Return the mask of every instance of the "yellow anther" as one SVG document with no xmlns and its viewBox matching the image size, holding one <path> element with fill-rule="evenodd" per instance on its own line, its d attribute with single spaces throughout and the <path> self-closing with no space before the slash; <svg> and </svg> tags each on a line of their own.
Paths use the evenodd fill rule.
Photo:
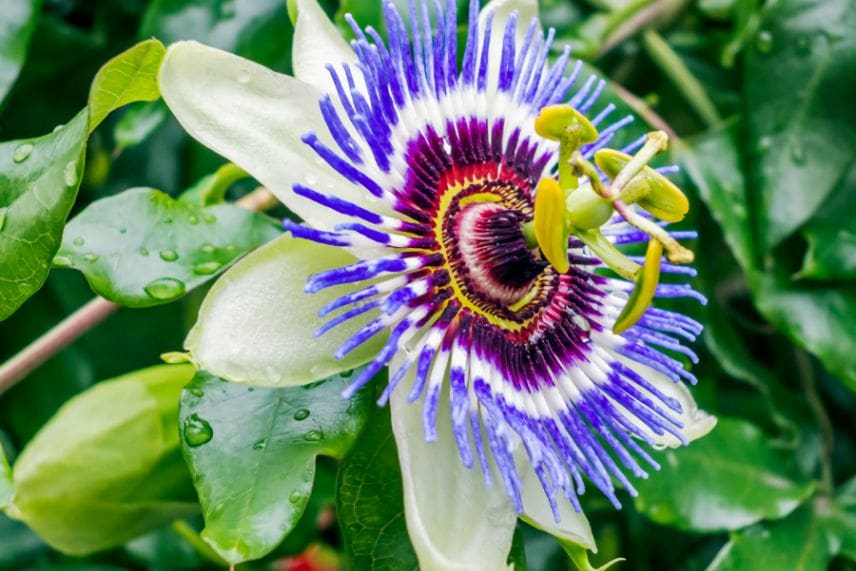
<svg viewBox="0 0 856 571">
<path fill-rule="evenodd" d="M 627 302 L 614 324 L 612 332 L 619 334 L 629 329 L 642 317 L 652 301 L 659 281 L 660 265 L 663 250 L 663 246 L 657 239 L 651 239 L 648 244 L 643 267 L 636 281 L 636 285 Z"/>
<path fill-rule="evenodd" d="M 637 203 L 643 208 L 662 220 L 669 222 L 676 222 L 682 220 L 689 210 L 689 201 L 681 190 L 664 176 L 646 165 L 637 175 L 633 177 L 621 191 L 620 199 L 628 204 Z M 629 162 L 633 157 L 612 149 L 602 149 L 595 154 L 595 161 L 600 168 L 610 179 L 614 179 Z"/>
<path fill-rule="evenodd" d="M 535 121 L 535 130 L 537 134 L 544 138 L 556 141 L 561 141 L 569 135 L 569 128 L 572 128 L 573 135 L 577 137 L 577 145 L 595 142 L 599 136 L 597 130 L 588 119 L 571 106 L 566 104 L 559 104 L 543 107 Z"/>
<path fill-rule="evenodd" d="M 549 263 L 560 273 L 569 271 L 568 250 L 569 229 L 566 221 L 566 210 L 564 194 L 557 181 L 551 178 L 544 178 L 539 181 L 535 202 L 534 217 L 535 236 L 542 253 Z"/>
</svg>

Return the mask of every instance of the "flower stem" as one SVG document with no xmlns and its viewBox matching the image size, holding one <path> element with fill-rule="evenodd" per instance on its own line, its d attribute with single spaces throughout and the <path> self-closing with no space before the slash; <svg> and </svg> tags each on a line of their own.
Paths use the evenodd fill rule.
<svg viewBox="0 0 856 571">
<path fill-rule="evenodd" d="M 58 324 L 53 327 L 0 366 L 0 396 L 63 349 L 96 326 L 118 309 L 120 305 L 99 297 L 95 297 Z M 260 187 L 235 202 L 237 206 L 256 211 L 267 210 L 276 204 L 276 198 L 267 188 Z"/>
<path fill-rule="evenodd" d="M 690 71 L 679 56 L 658 32 L 649 28 L 644 31 L 642 36 L 643 44 L 647 53 L 676 86 L 688 103 L 708 127 L 713 127 L 721 123 L 721 119 L 715 106 L 705 91 L 704 87 Z"/>
</svg>

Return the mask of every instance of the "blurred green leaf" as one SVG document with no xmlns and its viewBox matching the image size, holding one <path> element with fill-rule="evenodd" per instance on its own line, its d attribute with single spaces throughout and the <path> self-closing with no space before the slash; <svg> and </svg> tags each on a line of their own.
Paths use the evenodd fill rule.
<svg viewBox="0 0 856 571">
<path fill-rule="evenodd" d="M 42 555 L 48 548 L 40 538 L 22 523 L 11 519 L 0 513 L 0 569 L 19 569 Z"/>
<path fill-rule="evenodd" d="M 55 266 L 76 268 L 84 274 L 93 290 L 103 297 L 120 304 L 133 307 L 144 307 L 172 301 L 213 278 L 242 255 L 280 235 L 279 225 L 265 215 L 227 204 L 201 208 L 173 198 L 157 190 L 138 188 L 94 202 L 68 224 L 61 247 L 54 261 Z"/>
<path fill-rule="evenodd" d="M 101 67 L 92 82 L 88 101 L 89 113 L 89 132 L 93 131 L 110 112 L 128 103 L 139 101 L 152 101 L 160 97 L 156 78 L 165 49 L 162 43 L 154 38 L 141 42 L 113 58 Z"/>
<path fill-rule="evenodd" d="M 210 175 L 204 177 L 180 195 L 179 199 L 184 202 L 202 207 L 220 203 L 224 200 L 226 191 L 234 182 L 251 177 L 248 173 L 233 163 L 226 163 Z"/>
<path fill-rule="evenodd" d="M 17 78 L 26 58 L 31 37 L 35 28 L 41 5 L 41 0 L 21 0 L 10 2 L 4 2 L 2 10 L 3 16 L 0 26 L 0 105 Z"/>
<path fill-rule="evenodd" d="M 147 102 L 139 102 L 128 107 L 126 111 L 114 126 L 113 137 L 117 147 L 120 150 L 140 144 L 156 131 L 169 117 L 168 109 L 162 100 Z"/>
<path fill-rule="evenodd" d="M 395 442 L 392 434 L 389 408 L 377 408 L 373 412 L 370 420 L 340 468 L 337 501 L 337 510 L 344 538 L 344 543 L 353 569 L 361 571 L 403 571 L 418 570 L 419 566 L 407 533 L 403 502 L 403 487 Z"/>
<path fill-rule="evenodd" d="M 2 441 L 0 441 L 0 511 L 6 508 L 12 503 L 14 490 L 13 491 L 11 469 L 8 462 Z"/>
<path fill-rule="evenodd" d="M 284 0 L 235 0 L 227 2 L 220 0 L 155 0 L 148 3 L 139 32 L 140 38 L 156 37 L 166 44 L 181 40 L 193 39 L 248 58 L 279 71 L 290 71 L 292 28 Z"/>
<path fill-rule="evenodd" d="M 769 251 L 811 217 L 850 168 L 856 156 L 856 108 L 849 99 L 840 94 L 852 92 L 852 81 L 856 70 L 856 5 L 851 0 L 784 0 L 767 4 L 754 44 L 747 54 L 745 68 L 746 112 L 753 164 L 751 188 L 758 198 L 758 223 L 764 250 Z"/>
<path fill-rule="evenodd" d="M 179 454 L 179 438 L 176 430 L 179 393 L 194 371 L 191 365 L 152 367 L 101 383 L 67 402 L 25 448 L 13 466 L 14 502 L 8 513 L 25 522 L 53 547 L 67 553 L 85 554 L 115 546 L 175 519 L 192 515 L 197 510 L 196 505 L 179 501 L 185 497 L 188 479 Z"/>
<path fill-rule="evenodd" d="M 51 134 L 38 138 L 0 143 L 0 269 L 0 320 L 5 319 L 42 286 L 50 270 L 50 262 L 60 244 L 64 224 L 75 199 L 83 171 L 84 153 L 86 145 L 88 113 L 84 110 L 65 126 Z"/>
<path fill-rule="evenodd" d="M 706 532 L 738 529 L 763 519 L 779 518 L 793 511 L 814 489 L 813 483 L 801 481 L 789 456 L 770 447 L 766 436 L 752 424 L 736 419 L 720 418 L 717 426 L 709 435 L 685 448 L 670 450 L 655 454 L 654 458 L 661 464 L 661 470 L 635 484 L 640 494 L 634 501 L 637 509 L 655 522 L 681 529 Z"/>
<path fill-rule="evenodd" d="M 806 225 L 801 231 L 810 245 L 801 269 L 798 275 L 803 278 L 830 279 L 856 279 L 856 199 L 856 166 L 854 166 L 838 185 L 828 200 L 812 219 Z"/>
<path fill-rule="evenodd" d="M 134 560 L 147 565 L 153 569 L 190 569 L 199 567 L 202 561 L 200 557 L 191 544 L 186 541 L 170 527 L 165 527 L 131 540 L 123 548 Z"/>
<path fill-rule="evenodd" d="M 193 476 L 202 506 L 206 524 L 201 536 L 227 561 L 233 564 L 261 558 L 272 551 L 296 524 L 307 505 L 315 475 L 316 456 L 321 455 L 341 458 L 350 447 L 365 422 L 370 403 L 370 394 L 363 390 L 350 400 L 341 398 L 341 393 L 348 385 L 350 375 L 339 375 L 310 385 L 280 389 L 256 389 L 226 382 L 205 373 L 199 373 L 183 393 L 181 400 L 182 441 L 185 458 Z"/>
</svg>

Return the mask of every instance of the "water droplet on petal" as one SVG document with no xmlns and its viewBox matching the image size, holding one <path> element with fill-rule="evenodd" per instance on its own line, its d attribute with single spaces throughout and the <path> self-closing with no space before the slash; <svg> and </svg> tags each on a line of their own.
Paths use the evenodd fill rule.
<svg viewBox="0 0 856 571">
<path fill-rule="evenodd" d="M 59 255 L 54 257 L 52 262 L 54 267 L 61 268 L 65 268 L 72 267 L 73 262 L 69 257 Z"/>
<path fill-rule="evenodd" d="M 151 282 L 144 287 L 144 291 L 153 298 L 158 300 L 165 301 L 180 297 L 185 291 L 185 284 L 177 279 L 171 278 L 160 278 Z"/>
<path fill-rule="evenodd" d="M 184 438 L 189 447 L 198 447 L 210 441 L 213 437 L 213 432 L 212 428 L 208 422 L 200 417 L 195 412 L 185 420 L 183 430 Z"/>
<path fill-rule="evenodd" d="M 317 177 L 311 174 L 307 174 L 305 177 L 305 181 L 307 185 L 313 185 L 317 184 Z"/>
<path fill-rule="evenodd" d="M 296 421 L 300 421 L 304 420 L 310 416 L 310 411 L 307 409 L 301 409 L 294 413 L 294 418 Z"/>
<path fill-rule="evenodd" d="M 77 161 L 71 161 L 66 164 L 63 172 L 64 180 L 67 186 L 71 187 L 76 185 L 78 179 L 77 166 Z"/>
<path fill-rule="evenodd" d="M 311 442 L 316 442 L 322 440 L 323 435 L 320 431 L 316 430 L 312 430 L 305 434 L 304 439 Z"/>
<path fill-rule="evenodd" d="M 266 439 L 262 439 L 253 444 L 253 450 L 262 450 L 266 447 L 267 441 Z"/>
<path fill-rule="evenodd" d="M 165 261 L 170 262 L 177 260 L 179 257 L 178 253 L 174 250 L 170 249 L 166 249 L 159 252 L 160 258 Z"/>
<path fill-rule="evenodd" d="M 238 83 L 244 84 L 248 84 L 251 79 L 251 75 L 249 71 L 250 70 L 242 69 L 238 71 L 237 78 Z"/>
<path fill-rule="evenodd" d="M 35 147 L 31 144 L 27 143 L 28 144 L 23 144 L 17 147 L 13 153 L 12 159 L 16 163 L 20 163 L 28 159 Z"/>
<path fill-rule="evenodd" d="M 755 46 L 758 51 L 762 53 L 768 53 L 772 50 L 773 46 L 773 36 L 769 31 L 765 30 L 761 30 L 757 35 L 755 39 Z"/>
<path fill-rule="evenodd" d="M 200 275 L 210 275 L 216 272 L 222 267 L 221 263 L 214 261 L 209 262 L 205 262 L 197 264 L 193 266 L 193 272 Z"/>
</svg>

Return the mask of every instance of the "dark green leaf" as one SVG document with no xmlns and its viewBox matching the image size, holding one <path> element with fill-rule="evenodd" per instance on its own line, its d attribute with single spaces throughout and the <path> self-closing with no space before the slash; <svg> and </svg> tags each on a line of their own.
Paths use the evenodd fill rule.
<svg viewBox="0 0 856 571">
<path fill-rule="evenodd" d="M 200 567 L 201 561 L 200 555 L 195 550 L 191 544 L 186 541 L 171 527 L 166 527 L 137 538 L 126 544 L 124 548 L 127 553 L 136 560 L 147 565 L 153 569 L 187 569 Z"/>
<path fill-rule="evenodd" d="M 32 34 L 35 27 L 41 4 L 41 0 L 23 0 L 15 2 L 5 2 L 2 9 L 3 15 L 3 20 L 0 26 L 0 105 L 17 78 L 20 70 L 24 63 Z"/>
<path fill-rule="evenodd" d="M 23 523 L 12 520 L 0 513 L 0 569 L 18 569 L 34 560 L 48 548 L 42 540 Z"/>
<path fill-rule="evenodd" d="M 66 229 L 62 245 L 54 261 L 55 265 L 81 270 L 96 293 L 112 301 L 131 307 L 143 307 L 171 301 L 211 279 L 242 255 L 279 235 L 279 226 L 268 217 L 233 205 L 219 205 L 202 208 L 174 199 L 157 190 L 139 188 L 94 202 L 71 221 Z"/>
<path fill-rule="evenodd" d="M 375 409 L 365 429 L 344 461 L 340 470 L 337 500 L 337 509 L 351 566 L 356 571 L 407 571 L 419 569 L 416 556 L 410 544 L 405 522 L 402 479 L 388 408 Z"/>
<path fill-rule="evenodd" d="M 89 132 L 93 131 L 110 112 L 128 103 L 139 101 L 151 101 L 159 98 L 160 94 L 157 84 L 156 77 L 165 52 L 163 44 L 154 38 L 139 43 L 113 58 L 101 67 L 92 82 L 88 103 L 90 113 L 89 120 Z"/>
<path fill-rule="evenodd" d="M 784 0 L 768 4 L 752 49 L 748 52 L 745 68 L 745 84 L 748 125 L 755 169 L 751 187 L 758 197 L 758 225 L 765 249 L 770 250 L 810 218 L 850 167 L 856 157 L 856 106 L 841 94 L 851 92 L 856 65 L 856 5 L 850 0 Z"/>
<path fill-rule="evenodd" d="M 524 546 L 524 541 L 522 533 L 519 527 L 515 531 L 515 532 L 508 558 L 508 562 L 513 571 L 526 571 L 527 567 L 526 562 L 526 556 Z"/>
<path fill-rule="evenodd" d="M 640 480 L 636 485 L 640 494 L 635 501 L 637 509 L 656 522 L 682 529 L 707 532 L 738 529 L 763 519 L 778 518 L 791 513 L 814 489 L 813 483 L 800 481 L 789 457 L 770 448 L 767 437 L 753 425 L 736 419 L 720 418 L 718 425 L 709 435 L 685 448 L 664 451 L 655 455 L 662 468 L 659 472 L 653 472 L 648 480 Z"/>
<path fill-rule="evenodd" d="M 200 372 L 184 392 L 181 399 L 181 419 L 184 455 L 192 474 L 203 509 L 206 525 L 201 535 L 227 562 L 236 563 L 260 558 L 272 551 L 296 524 L 305 508 L 311 492 L 315 473 L 316 456 L 322 455 L 341 458 L 349 448 L 361 429 L 371 405 L 369 391 L 361 391 L 350 400 L 342 399 L 341 392 L 349 385 L 350 379 L 340 375 L 311 385 L 278 389 L 256 389 L 223 381 Z"/>
<path fill-rule="evenodd" d="M 706 571 L 745 571 L 758 569 L 761 564 L 766 569 L 781 571 L 825 571 L 834 554 L 833 544 L 828 536 L 828 530 L 817 512 L 818 508 L 810 503 L 801 507 L 785 519 L 774 522 L 759 524 L 733 535 L 730 542 L 724 546 Z"/>
<path fill-rule="evenodd" d="M 799 274 L 803 278 L 833 279 L 856 279 L 856 199 L 856 167 L 850 169 L 848 175 L 837 184 L 837 188 L 816 215 L 807 223 L 802 232 L 809 244 L 809 249 Z"/>
<path fill-rule="evenodd" d="M 27 299 L 41 287 L 49 273 L 51 260 L 59 247 L 66 218 L 74 202 L 83 171 L 88 119 L 85 109 L 68 124 L 52 134 L 33 139 L 13 141 L 0 144 L 0 269 L 0 320 L 7 318 Z"/>
<path fill-rule="evenodd" d="M 187 490 L 187 475 L 181 462 L 177 430 L 178 400 L 181 389 L 193 373 L 193 366 L 181 365 L 153 367 L 101 383 L 72 399 L 50 420 L 21 453 L 13 468 L 14 502 L 8 512 L 25 522 L 52 546 L 67 553 L 84 554 L 112 547 L 175 519 L 192 515 L 196 510 L 195 505 L 182 502 Z"/>
</svg>

